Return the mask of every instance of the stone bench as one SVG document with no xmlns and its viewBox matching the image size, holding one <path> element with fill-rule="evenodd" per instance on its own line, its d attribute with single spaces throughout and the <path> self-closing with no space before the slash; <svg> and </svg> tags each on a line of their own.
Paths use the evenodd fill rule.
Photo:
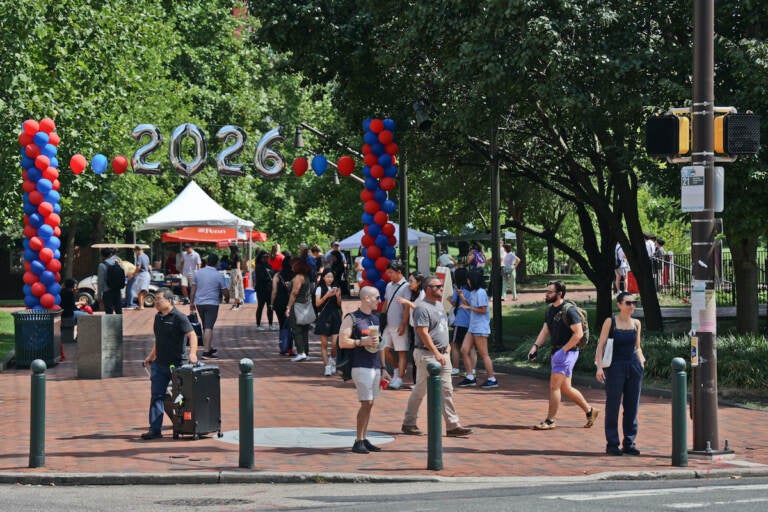
<svg viewBox="0 0 768 512">
<path fill-rule="evenodd" d="M 77 377 L 82 378 L 88 378 L 97 379 L 119 377 L 123 377 L 123 344 L 122 315 L 89 315 L 78 318 L 78 332 Z"/>
</svg>

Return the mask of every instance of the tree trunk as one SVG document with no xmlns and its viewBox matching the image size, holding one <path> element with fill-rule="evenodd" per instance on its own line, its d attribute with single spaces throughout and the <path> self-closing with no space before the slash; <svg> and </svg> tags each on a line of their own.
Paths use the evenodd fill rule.
<svg viewBox="0 0 768 512">
<path fill-rule="evenodd" d="M 62 272 L 63 278 L 71 278 L 73 275 L 73 270 L 75 251 L 75 236 L 78 222 L 76 218 L 71 218 L 68 223 L 68 229 L 65 242 L 64 261 L 63 274 Z"/>
<path fill-rule="evenodd" d="M 527 248 L 524 231 L 516 230 L 516 248 L 517 252 L 516 255 L 520 258 L 520 262 L 517 267 L 516 274 L 516 279 L 519 284 L 527 280 Z"/>
<path fill-rule="evenodd" d="M 737 330 L 739 334 L 758 333 L 759 329 L 758 282 L 757 250 L 758 240 L 754 238 L 737 238 L 733 240 L 729 239 L 729 246 L 731 250 L 734 271 L 736 298 Z"/>
<path fill-rule="evenodd" d="M 556 274 L 555 265 L 555 249 L 553 244 L 548 239 L 547 244 L 547 267 L 546 274 Z"/>
</svg>

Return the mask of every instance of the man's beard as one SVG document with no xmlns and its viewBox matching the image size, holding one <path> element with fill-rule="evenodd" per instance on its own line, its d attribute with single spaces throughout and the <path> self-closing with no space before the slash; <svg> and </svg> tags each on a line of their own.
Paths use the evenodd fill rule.
<svg viewBox="0 0 768 512">
<path fill-rule="evenodd" d="M 558 298 L 559 297 L 555 294 L 556 295 L 548 295 L 545 297 L 545 301 L 547 304 L 551 304 L 555 302 Z"/>
</svg>

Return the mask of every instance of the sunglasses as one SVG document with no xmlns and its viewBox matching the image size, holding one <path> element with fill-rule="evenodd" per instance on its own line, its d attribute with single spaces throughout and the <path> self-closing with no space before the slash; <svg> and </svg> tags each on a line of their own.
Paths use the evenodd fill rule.
<svg viewBox="0 0 768 512">
<path fill-rule="evenodd" d="M 624 301 L 623 303 L 628 306 L 633 307 L 634 307 L 638 305 L 638 301 Z"/>
<path fill-rule="evenodd" d="M 438 285 L 428 285 L 429 288 L 433 288 L 442 289 L 444 288 L 444 285 L 440 284 L 436 284 Z"/>
</svg>

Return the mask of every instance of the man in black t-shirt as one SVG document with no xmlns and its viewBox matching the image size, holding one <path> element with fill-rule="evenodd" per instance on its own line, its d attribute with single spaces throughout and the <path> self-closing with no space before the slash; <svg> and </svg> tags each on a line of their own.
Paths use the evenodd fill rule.
<svg viewBox="0 0 768 512">
<path fill-rule="evenodd" d="M 589 429 L 597 418 L 599 411 L 589 405 L 581 393 L 571 385 L 571 381 L 573 369 L 578 358 L 579 352 L 577 345 L 583 334 L 581 319 L 575 307 L 564 308 L 564 298 L 566 291 L 566 285 L 561 281 L 548 282 L 545 300 L 549 305 L 545 314 L 545 322 L 528 355 L 529 360 L 534 360 L 540 347 L 545 343 L 549 335 L 552 347 L 551 369 L 548 416 L 545 420 L 533 427 L 537 430 L 548 430 L 556 427 L 555 420 L 559 407 L 563 393 L 584 411 L 588 420 L 584 427 Z"/>
<path fill-rule="evenodd" d="M 164 402 L 168 385 L 171 379 L 171 367 L 179 367 L 184 361 L 185 357 L 186 339 L 189 338 L 189 362 L 193 364 L 197 363 L 197 337 L 187 317 L 173 306 L 173 292 L 167 288 L 161 288 L 155 294 L 155 307 L 158 312 L 154 320 L 154 329 L 155 341 L 151 352 L 144 361 L 144 366 L 151 366 L 151 399 L 149 411 L 149 430 L 140 437 L 145 440 L 163 437 L 161 432 L 164 413 Z"/>
</svg>

